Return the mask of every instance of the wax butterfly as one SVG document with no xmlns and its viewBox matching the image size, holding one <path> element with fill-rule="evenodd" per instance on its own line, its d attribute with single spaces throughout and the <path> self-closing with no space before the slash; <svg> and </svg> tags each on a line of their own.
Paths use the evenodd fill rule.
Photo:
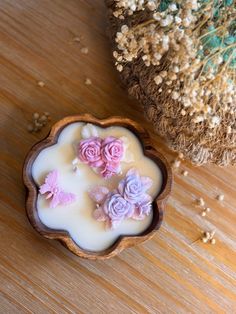
<svg viewBox="0 0 236 314">
<path fill-rule="evenodd" d="M 62 190 L 58 183 L 58 180 L 59 174 L 57 170 L 52 170 L 54 171 L 49 172 L 45 179 L 45 183 L 41 185 L 39 190 L 40 194 L 47 194 L 46 199 L 51 199 L 50 204 L 50 208 L 54 208 L 59 205 L 67 205 L 73 203 L 76 199 L 76 195 L 72 193 L 68 193 Z"/>
</svg>

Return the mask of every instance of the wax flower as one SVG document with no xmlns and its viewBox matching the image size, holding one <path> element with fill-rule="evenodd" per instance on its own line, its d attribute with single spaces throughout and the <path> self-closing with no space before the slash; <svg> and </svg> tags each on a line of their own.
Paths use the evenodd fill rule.
<svg viewBox="0 0 236 314">
<path fill-rule="evenodd" d="M 124 152 L 124 146 L 122 140 L 111 136 L 104 139 L 97 137 L 89 137 L 91 138 L 81 140 L 77 147 L 77 157 L 81 162 L 86 164 L 95 169 L 105 178 L 108 178 L 120 172 L 120 163 L 122 159 Z"/>
<path fill-rule="evenodd" d="M 72 203 L 76 200 L 76 195 L 72 193 L 68 193 L 64 191 L 63 190 L 59 185 L 58 181 L 59 173 L 57 170 L 52 170 L 54 171 L 49 172 L 45 179 L 45 182 L 41 185 L 39 190 L 40 194 L 47 194 L 45 199 L 51 199 L 49 207 L 53 208 L 57 207 L 59 205 L 68 205 Z"/>
<path fill-rule="evenodd" d="M 137 220 L 143 220 L 146 216 L 150 214 L 151 210 L 151 204 L 152 200 L 151 196 L 146 191 L 152 186 L 152 180 L 148 177 L 140 176 L 136 169 L 130 169 L 127 173 L 124 179 L 122 179 L 118 185 L 117 189 L 110 192 L 106 187 L 98 186 L 94 188 L 89 191 L 90 198 L 97 203 L 97 208 L 93 214 L 94 218 L 99 221 L 105 221 L 108 228 L 114 229 L 119 226 L 122 221 L 129 218 Z"/>
</svg>

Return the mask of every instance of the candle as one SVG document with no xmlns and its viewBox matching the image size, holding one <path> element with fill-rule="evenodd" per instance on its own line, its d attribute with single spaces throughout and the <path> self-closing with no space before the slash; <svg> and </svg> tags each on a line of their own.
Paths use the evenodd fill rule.
<svg viewBox="0 0 236 314">
<path fill-rule="evenodd" d="M 42 185 L 48 173 L 56 169 L 59 174 L 58 183 L 63 190 L 72 193 L 76 196 L 76 200 L 70 204 L 66 205 L 61 205 L 51 208 L 50 203 L 44 195 L 38 194 L 37 201 L 37 209 L 39 217 L 42 223 L 51 229 L 62 230 L 66 230 L 77 245 L 86 250 L 93 251 L 101 251 L 111 246 L 120 235 L 138 235 L 147 229 L 152 220 L 152 212 L 142 220 L 124 219 L 114 230 L 105 228 L 105 223 L 94 219 L 93 214 L 96 208 L 96 205 L 89 195 L 88 191 L 95 186 L 105 186 L 111 191 L 117 188 L 119 183 L 126 174 L 132 168 L 137 169 L 140 175 L 148 177 L 153 181 L 148 193 L 154 199 L 160 191 L 162 184 L 162 174 L 160 169 L 151 159 L 144 156 L 141 144 L 138 139 L 132 132 L 125 128 L 116 126 L 106 128 L 102 128 L 95 126 L 91 127 L 98 137 L 103 139 L 109 136 L 120 138 L 126 143 L 125 160 L 121 161 L 119 174 L 106 179 L 85 163 L 79 163 L 76 172 L 73 169 L 72 161 L 76 158 L 75 146 L 81 139 L 88 130 L 87 125 L 81 122 L 76 122 L 65 127 L 61 133 L 56 144 L 42 150 L 35 160 L 32 167 L 32 175 L 34 180 L 38 186 Z"/>
</svg>

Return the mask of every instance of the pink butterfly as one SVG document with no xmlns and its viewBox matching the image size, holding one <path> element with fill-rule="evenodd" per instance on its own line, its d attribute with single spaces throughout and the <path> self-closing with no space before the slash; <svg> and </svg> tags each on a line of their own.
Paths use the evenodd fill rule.
<svg viewBox="0 0 236 314">
<path fill-rule="evenodd" d="M 57 170 L 52 170 L 54 171 L 49 172 L 47 176 L 46 175 L 45 183 L 41 185 L 39 190 L 40 194 L 44 194 L 47 193 L 46 199 L 50 199 L 51 197 L 50 206 L 52 208 L 54 208 L 59 205 L 66 205 L 70 204 L 76 200 L 76 195 L 72 193 L 68 193 L 63 191 L 59 186 L 58 184 L 58 180 L 59 174 Z"/>
</svg>

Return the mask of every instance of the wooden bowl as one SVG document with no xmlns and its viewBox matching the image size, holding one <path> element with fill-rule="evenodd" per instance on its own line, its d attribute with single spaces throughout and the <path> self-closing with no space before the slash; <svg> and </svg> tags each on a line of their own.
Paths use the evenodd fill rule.
<svg viewBox="0 0 236 314">
<path fill-rule="evenodd" d="M 27 190 L 26 203 L 26 210 L 28 218 L 31 224 L 40 234 L 46 238 L 58 240 L 72 252 L 81 257 L 91 259 L 106 259 L 114 256 L 126 248 L 136 245 L 152 238 L 161 225 L 164 207 L 171 190 L 172 180 L 172 174 L 171 169 L 166 159 L 155 149 L 147 132 L 137 123 L 129 119 L 121 117 L 113 117 L 102 120 L 97 119 L 89 114 L 84 115 L 70 116 L 63 119 L 56 123 L 52 128 L 48 136 L 43 140 L 33 146 L 26 157 L 23 169 L 23 180 Z M 105 128 L 112 126 L 121 126 L 126 128 L 137 136 L 143 148 L 144 154 L 155 162 L 161 170 L 163 178 L 163 181 L 160 193 L 154 200 L 152 205 L 153 209 L 153 218 L 149 227 L 141 234 L 132 236 L 124 235 L 120 236 L 111 247 L 99 252 L 93 252 L 82 249 L 74 242 L 67 231 L 50 229 L 41 222 L 39 218 L 36 203 L 37 201 L 38 187 L 34 181 L 32 175 L 32 166 L 36 158 L 42 150 L 57 143 L 59 135 L 65 127 L 74 122 L 80 122 L 91 123 L 99 126 Z"/>
</svg>

